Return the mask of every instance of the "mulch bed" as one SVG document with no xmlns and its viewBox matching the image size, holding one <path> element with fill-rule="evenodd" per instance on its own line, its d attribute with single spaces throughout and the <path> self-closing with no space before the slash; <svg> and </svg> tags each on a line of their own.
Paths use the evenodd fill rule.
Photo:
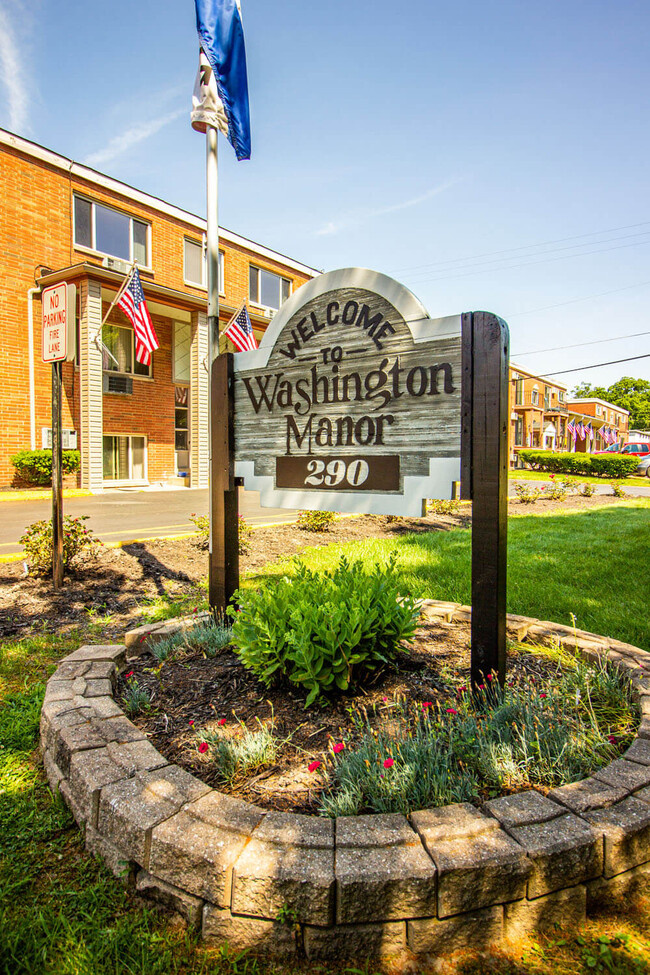
<svg viewBox="0 0 650 975">
<path fill-rule="evenodd" d="M 354 737 L 351 710 L 366 710 L 373 727 L 385 726 L 395 699 L 447 707 L 456 701 L 458 681 L 469 683 L 470 628 L 468 623 L 449 623 L 423 617 L 411 649 L 400 657 L 398 668 L 378 674 L 358 692 L 342 695 L 327 706 L 304 709 L 304 696 L 286 688 L 265 688 L 241 663 L 229 647 L 210 659 L 197 652 L 183 649 L 160 668 L 150 651 L 131 663 L 132 679 L 152 694 L 152 711 L 131 717 L 160 753 L 214 787 L 269 809 L 315 814 L 324 781 L 317 771 L 309 772 L 308 765 L 314 760 L 326 761 L 332 744 L 343 741 L 350 745 Z M 286 741 L 275 764 L 225 787 L 209 755 L 198 752 L 203 728 L 218 729 L 225 736 L 237 736 L 244 724 L 251 732 L 261 724 L 273 725 L 275 736 Z M 509 660 L 508 680 L 533 676 L 541 687 L 556 665 L 535 654 L 515 653 Z M 125 692 L 126 682 L 122 681 L 119 692 Z"/>
</svg>

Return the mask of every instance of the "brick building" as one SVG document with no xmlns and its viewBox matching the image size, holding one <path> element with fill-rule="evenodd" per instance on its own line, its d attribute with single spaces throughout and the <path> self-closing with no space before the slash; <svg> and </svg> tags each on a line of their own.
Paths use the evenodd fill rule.
<svg viewBox="0 0 650 975">
<path fill-rule="evenodd" d="M 63 412 L 64 446 L 77 446 L 81 453 L 81 486 L 96 491 L 108 486 L 170 482 L 207 486 L 208 464 L 207 281 L 204 260 L 206 220 L 0 129 L 0 179 L 3 191 L 0 225 L 2 276 L 0 287 L 0 487 L 10 486 L 14 473 L 9 457 L 20 450 L 48 446 L 51 438 L 51 366 L 42 362 L 41 289 L 63 281 L 76 285 L 77 348 L 75 361 L 63 363 Z M 258 342 L 275 310 L 297 288 L 319 272 L 227 230 L 220 229 L 220 318 L 223 326 L 245 299 Z M 137 260 L 147 304 L 161 345 L 146 368 L 135 361 L 132 325 L 118 306 L 114 308 L 102 330 L 101 325 L 130 264 Z"/>
<path fill-rule="evenodd" d="M 509 408 L 510 416 L 509 439 L 509 461 L 511 467 L 521 466 L 517 456 L 522 449 L 547 449 L 553 451 L 592 452 L 605 449 L 612 440 L 604 434 L 609 434 L 619 442 L 628 440 L 629 412 L 599 398 L 569 399 L 566 386 L 535 374 L 511 362 L 509 376 Z M 593 425 L 594 437 L 576 438 L 575 443 L 567 427 L 571 420 Z"/>
</svg>

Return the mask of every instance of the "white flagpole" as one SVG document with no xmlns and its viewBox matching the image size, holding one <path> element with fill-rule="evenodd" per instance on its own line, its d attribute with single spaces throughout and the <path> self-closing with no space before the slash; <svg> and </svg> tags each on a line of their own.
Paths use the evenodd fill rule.
<svg viewBox="0 0 650 975">
<path fill-rule="evenodd" d="M 212 438 L 212 390 L 214 362 L 219 353 L 219 238 L 218 213 L 218 129 L 208 124 L 206 128 L 206 175 L 207 197 L 207 226 L 208 346 L 208 425 L 209 465 L 209 590 L 212 594 L 218 569 L 214 563 L 216 556 L 213 543 L 215 531 L 213 497 L 216 482 L 216 459 L 213 455 Z"/>
</svg>

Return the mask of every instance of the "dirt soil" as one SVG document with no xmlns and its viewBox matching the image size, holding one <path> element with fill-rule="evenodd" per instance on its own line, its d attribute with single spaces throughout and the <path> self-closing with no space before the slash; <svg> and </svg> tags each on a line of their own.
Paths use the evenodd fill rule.
<svg viewBox="0 0 650 975">
<path fill-rule="evenodd" d="M 121 641 L 126 630 L 142 623 L 142 610 L 158 599 L 196 597 L 197 603 L 205 599 L 205 588 L 200 585 L 207 575 L 207 553 L 196 546 L 195 540 L 186 538 L 126 544 L 121 548 L 100 547 L 95 558 L 84 557 L 78 571 L 67 574 L 62 590 L 54 591 L 50 578 L 35 578 L 26 574 L 26 568 L 23 562 L 0 564 L 0 638 L 30 635 L 34 629 L 47 632 L 68 632 L 77 628 L 85 631 L 90 624 L 101 625 L 101 640 Z M 327 533 L 310 533 L 293 525 L 262 528 L 253 531 L 250 552 L 240 558 L 240 574 L 256 572 L 269 562 L 298 553 L 305 548 L 374 537 L 393 538 L 409 532 L 445 531 L 471 525 L 471 505 L 462 505 L 454 515 L 429 514 L 424 519 L 369 516 L 339 519 Z M 509 502 L 511 514 L 593 507 L 618 501 L 612 496 L 577 497 L 562 502 L 538 501 L 533 509 L 516 501 Z"/>
</svg>

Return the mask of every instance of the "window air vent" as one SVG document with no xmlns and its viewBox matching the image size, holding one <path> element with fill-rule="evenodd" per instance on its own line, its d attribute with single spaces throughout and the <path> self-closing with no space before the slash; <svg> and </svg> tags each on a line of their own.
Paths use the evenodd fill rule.
<svg viewBox="0 0 650 975">
<path fill-rule="evenodd" d="M 113 375 L 105 373 L 103 376 L 103 391 L 106 393 L 132 394 L 133 390 L 133 381 L 131 377 L 119 375 Z"/>
</svg>

